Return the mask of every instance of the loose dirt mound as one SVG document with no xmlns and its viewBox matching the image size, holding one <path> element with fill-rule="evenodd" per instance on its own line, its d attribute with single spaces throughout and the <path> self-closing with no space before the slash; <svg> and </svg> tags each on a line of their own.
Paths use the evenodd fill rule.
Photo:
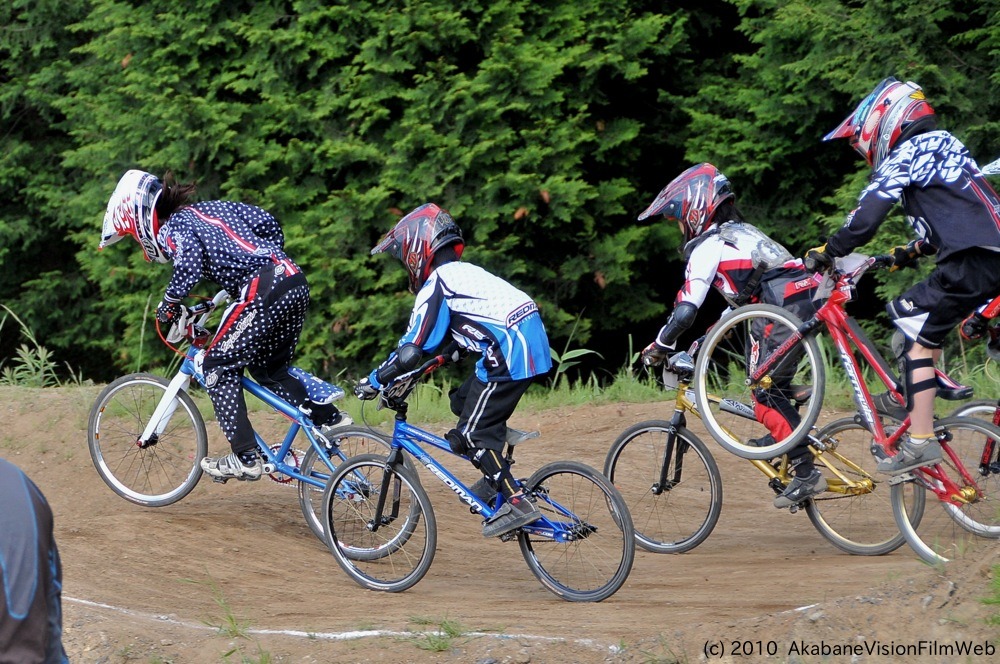
<svg viewBox="0 0 1000 664">
<path fill-rule="evenodd" d="M 597 605 L 567 604 L 547 592 L 529 572 L 515 544 L 482 539 L 478 520 L 426 476 L 441 530 L 437 555 L 428 575 L 412 589 L 396 596 L 369 592 L 351 583 L 303 522 L 294 490 L 270 483 L 217 485 L 205 480 L 181 503 L 161 509 L 141 508 L 121 500 L 105 486 L 93 468 L 86 446 L 86 416 L 99 388 L 40 390 L 2 388 L 0 454 L 25 469 L 52 503 L 64 569 L 65 642 L 72 662 L 378 662 L 654 662 L 721 661 L 995 661 L 996 654 L 966 657 L 941 654 L 941 646 L 959 641 L 996 648 L 998 627 L 987 622 L 1000 608 L 980 601 L 992 595 L 991 574 L 1000 557 L 995 548 L 976 561 L 942 570 L 923 566 L 907 548 L 877 559 L 842 555 L 818 535 L 804 515 L 771 508 L 772 493 L 758 471 L 710 443 L 724 476 L 725 503 L 718 527 L 701 548 L 677 557 L 638 552 L 630 580 L 615 596 Z M 600 469 L 611 442 L 630 424 L 667 415 L 664 404 L 628 405 L 520 413 L 513 425 L 542 431 L 542 438 L 519 448 L 519 475 L 559 458 L 579 459 Z M 210 450 L 226 448 L 214 422 L 209 422 Z M 750 643 L 745 657 L 732 653 L 735 642 Z"/>
</svg>

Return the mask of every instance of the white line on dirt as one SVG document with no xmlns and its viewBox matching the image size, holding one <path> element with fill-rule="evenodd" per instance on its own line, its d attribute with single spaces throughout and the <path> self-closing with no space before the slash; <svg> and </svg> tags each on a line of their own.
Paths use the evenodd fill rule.
<svg viewBox="0 0 1000 664">
<path fill-rule="evenodd" d="M 247 634 L 262 635 L 277 635 L 306 638 L 313 640 L 319 639 L 337 641 L 344 641 L 375 637 L 410 637 L 442 633 L 437 631 L 423 632 L 411 631 L 403 632 L 388 630 L 369 630 L 342 632 L 318 632 L 295 630 L 247 629 Z M 62 600 L 94 608 L 98 608 L 137 618 L 170 624 L 196 630 L 218 632 L 217 628 L 208 625 L 179 620 L 166 615 L 149 614 L 124 608 L 63 595 Z M 558 642 L 569 641 L 578 645 L 613 652 L 618 650 L 617 646 L 607 646 L 590 639 L 578 639 L 570 640 L 559 637 L 549 637 L 520 634 L 507 634 L 472 632 L 464 632 L 462 636 L 491 637 L 502 640 L 511 639 L 523 639 L 535 641 Z"/>
</svg>

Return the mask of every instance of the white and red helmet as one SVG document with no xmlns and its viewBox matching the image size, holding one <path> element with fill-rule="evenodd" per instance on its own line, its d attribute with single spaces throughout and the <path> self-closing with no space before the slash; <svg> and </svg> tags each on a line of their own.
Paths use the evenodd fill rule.
<svg viewBox="0 0 1000 664">
<path fill-rule="evenodd" d="M 736 199 L 730 181 L 711 163 L 701 163 L 687 169 L 673 180 L 661 191 L 653 202 L 637 219 L 642 220 L 654 215 L 661 214 L 668 220 L 680 222 L 686 242 L 696 238 L 711 226 L 713 216 L 720 205 L 726 201 Z"/>
<path fill-rule="evenodd" d="M 104 218 L 102 237 L 99 248 L 103 248 L 116 242 L 127 235 L 134 237 L 141 247 L 147 261 L 166 263 L 167 259 L 156 239 L 159 228 L 159 221 L 156 211 L 156 203 L 163 190 L 163 185 L 158 178 L 146 172 L 134 169 L 126 172 L 119 181 L 109 201 Z"/>
<path fill-rule="evenodd" d="M 839 126 L 824 137 L 824 141 L 840 138 L 848 138 L 851 144 L 865 159 L 870 166 L 877 168 L 899 141 L 935 127 L 935 112 L 928 102 L 920 86 L 911 81 L 903 83 L 890 76 L 879 83 L 875 88 Z"/>
<path fill-rule="evenodd" d="M 372 255 L 387 252 L 402 262 L 406 268 L 409 276 L 409 290 L 414 293 L 418 292 L 430 275 L 434 255 L 443 248 L 454 245 L 457 257 L 461 257 L 465 245 L 460 228 L 447 211 L 432 203 L 426 203 L 408 213 L 383 238 L 371 251 Z"/>
</svg>

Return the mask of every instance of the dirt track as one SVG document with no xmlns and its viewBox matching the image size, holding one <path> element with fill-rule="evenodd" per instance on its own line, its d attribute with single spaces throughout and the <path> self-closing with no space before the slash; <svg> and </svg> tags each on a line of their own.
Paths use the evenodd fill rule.
<svg viewBox="0 0 1000 664">
<path fill-rule="evenodd" d="M 22 467 L 39 484 L 53 506 L 65 578 L 64 599 L 66 643 L 73 662 L 215 662 L 229 660 L 311 662 L 352 661 L 697 661 L 707 640 L 776 640 L 780 661 L 821 661 L 783 657 L 798 628 L 818 636 L 840 628 L 844 639 L 906 640 L 906 633 L 892 627 L 909 616 L 923 625 L 913 638 L 927 633 L 948 616 L 929 615 L 925 597 L 944 597 L 943 611 L 954 611 L 960 595 L 947 582 L 968 591 L 962 629 L 996 635 L 996 627 L 984 627 L 987 563 L 954 582 L 926 568 L 905 548 L 882 558 L 852 557 L 837 551 L 817 534 L 804 513 L 791 515 L 770 506 L 773 494 L 757 470 L 710 444 L 724 476 L 725 501 L 719 526 L 705 544 L 688 554 L 668 556 L 639 552 L 629 581 L 615 596 L 597 605 L 568 604 L 548 593 L 530 573 L 515 544 L 481 538 L 478 520 L 426 477 L 439 523 L 439 547 L 431 571 L 416 587 L 395 596 L 364 591 L 348 579 L 301 519 L 295 490 L 269 483 L 217 485 L 205 480 L 181 503 L 161 509 L 141 508 L 121 500 L 105 486 L 93 468 L 86 447 L 86 415 L 98 387 L 38 391 L 0 388 L 4 401 L 0 454 Z M 628 424 L 664 415 L 662 403 L 578 408 L 520 414 L 512 425 L 541 431 L 543 437 L 518 449 L 521 475 L 559 457 L 580 460 L 600 468 L 609 445 Z M 339 642 L 333 634 L 383 629 L 383 635 Z M 442 629 L 453 630 L 450 638 L 392 635 Z M 230 618 L 237 622 L 247 638 L 217 633 Z M 225 449 L 214 421 L 209 424 L 211 452 Z M 833 606 L 853 605 L 835 618 Z M 261 630 L 296 631 L 299 635 L 266 633 Z"/>
</svg>

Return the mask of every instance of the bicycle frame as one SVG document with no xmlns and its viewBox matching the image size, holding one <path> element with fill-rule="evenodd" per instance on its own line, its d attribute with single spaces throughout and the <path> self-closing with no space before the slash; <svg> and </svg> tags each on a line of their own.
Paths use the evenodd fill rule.
<svg viewBox="0 0 1000 664">
<path fill-rule="evenodd" d="M 852 352 L 852 347 L 858 350 L 866 362 L 889 391 L 902 402 L 900 385 L 885 361 L 854 319 L 847 315 L 844 306 L 852 297 L 857 279 L 871 267 L 888 264 L 884 257 L 874 256 L 866 259 L 857 269 L 836 274 L 835 286 L 829 297 L 816 313 L 797 330 L 767 358 L 760 365 L 748 379 L 754 385 L 779 366 L 784 354 L 807 335 L 817 333 L 823 326 L 829 332 L 852 387 L 854 399 L 860 414 L 878 446 L 888 454 L 910 427 L 909 416 L 900 424 L 897 430 L 888 435 L 877 412 L 857 359 Z M 890 484 L 915 478 L 942 501 L 958 506 L 969 503 L 979 495 L 980 489 L 945 439 L 941 444 L 944 452 L 958 471 L 965 486 L 958 486 L 938 464 L 928 467 L 922 467 L 893 479 Z"/>
<path fill-rule="evenodd" d="M 371 529 L 377 531 L 384 513 L 386 498 L 389 493 L 390 473 L 389 469 L 402 464 L 402 454 L 407 453 L 417 460 L 434 476 L 452 491 L 460 501 L 467 505 L 472 513 L 481 515 L 485 519 L 491 519 L 504 502 L 503 494 L 498 492 L 495 506 L 491 506 L 482 500 L 466 485 L 429 453 L 422 448 L 421 444 L 429 445 L 436 449 L 467 460 L 467 456 L 454 454 L 446 440 L 408 423 L 404 414 L 397 413 L 392 441 L 392 451 L 388 459 L 382 487 Z M 552 521 L 542 513 L 537 521 L 522 527 L 522 531 L 559 542 L 571 542 L 583 536 L 577 529 L 578 523 L 570 511 L 550 499 L 546 503 L 573 522 Z M 517 534 L 512 531 L 500 539 L 511 539 Z"/>
<path fill-rule="evenodd" d="M 860 481 L 849 478 L 825 458 L 825 454 L 830 454 L 849 469 L 863 476 L 868 475 L 862 468 L 810 434 L 810 441 L 809 449 L 818 463 L 829 469 L 833 476 L 828 479 L 827 491 L 844 495 L 859 495 L 871 492 L 875 488 L 872 480 L 866 477 Z M 682 466 L 682 449 L 674 450 L 675 437 L 671 434 L 668 438 L 660 473 L 658 485 L 653 488 L 653 493 L 657 495 L 663 491 L 669 491 L 672 485 L 679 482 Z M 670 421 L 671 427 L 686 427 L 686 419 L 685 412 L 689 412 L 700 418 L 693 392 L 689 387 L 689 381 L 684 377 L 678 375 L 674 413 Z M 765 460 L 748 460 L 768 478 L 772 486 L 780 491 L 790 480 L 790 467 L 788 455 L 784 454 L 776 467 Z M 676 453 L 674 477 L 668 480 L 666 474 L 670 459 Z M 729 411 L 755 420 L 752 410 L 745 413 L 743 409 L 733 409 Z M 717 400 L 710 396 L 710 400 Z"/>
<path fill-rule="evenodd" d="M 407 376 L 397 379 L 404 387 L 392 395 L 388 403 L 383 396 L 381 401 L 396 412 L 390 455 L 387 460 L 382 486 L 371 527 L 373 532 L 377 531 L 383 520 L 386 498 L 390 493 L 391 469 L 403 465 L 403 454 L 408 454 L 418 461 L 435 477 L 448 487 L 474 514 L 478 514 L 488 521 L 504 503 L 503 493 L 498 492 L 495 505 L 491 506 L 474 494 L 472 490 L 430 454 L 422 448 L 422 444 L 469 461 L 468 457 L 454 452 L 446 440 L 407 422 L 405 397 L 412 389 L 418 377 L 428 374 L 446 362 L 445 356 L 437 356 Z M 546 503 L 571 522 L 553 521 L 542 513 L 536 521 L 519 529 L 524 532 L 559 542 L 571 542 L 586 536 L 588 532 L 579 530 L 580 522 L 570 511 L 549 498 Z M 505 540 L 517 537 L 515 531 L 500 537 Z M 507 458 L 512 456 L 512 446 L 507 444 Z"/>
</svg>

